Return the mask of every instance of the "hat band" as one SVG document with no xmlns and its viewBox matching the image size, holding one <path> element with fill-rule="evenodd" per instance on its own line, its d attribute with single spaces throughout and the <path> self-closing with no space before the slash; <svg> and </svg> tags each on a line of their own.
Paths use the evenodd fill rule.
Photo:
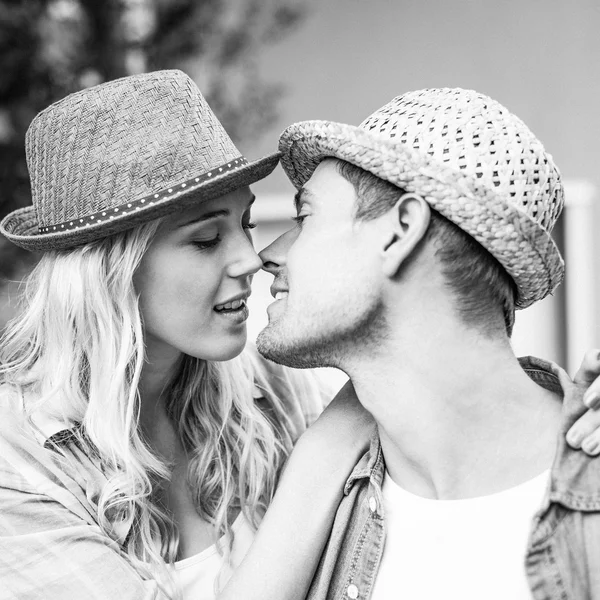
<svg viewBox="0 0 600 600">
<path fill-rule="evenodd" d="M 228 172 L 236 170 L 248 163 L 245 157 L 241 156 L 236 159 L 186 181 L 163 191 L 113 207 L 105 209 L 83 217 L 39 228 L 39 234 L 52 233 L 60 231 L 76 230 L 120 218 L 149 206 L 159 204 L 195 190 L 204 183 Z"/>
</svg>

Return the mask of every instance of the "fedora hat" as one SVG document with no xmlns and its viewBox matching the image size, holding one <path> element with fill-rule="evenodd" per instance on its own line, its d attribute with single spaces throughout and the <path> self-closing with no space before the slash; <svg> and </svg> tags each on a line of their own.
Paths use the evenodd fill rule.
<svg viewBox="0 0 600 600">
<path fill-rule="evenodd" d="M 415 91 L 397 97 L 371 115 L 357 127 L 328 121 L 308 121 L 293 124 L 282 133 L 279 144 L 282 165 L 293 184 L 299 188 L 308 180 L 321 160 L 332 157 L 347 161 L 407 191 L 421 195 L 433 208 L 474 238 L 499 261 L 516 283 L 517 291 L 516 307 L 524 308 L 551 293 L 562 281 L 564 270 L 563 260 L 550 234 L 563 207 L 564 193 L 559 172 L 551 156 L 524 123 L 499 103 L 486 96 L 470 90 L 444 88 Z"/>
<path fill-rule="evenodd" d="M 74 93 L 48 107 L 34 118 L 26 134 L 26 152 L 31 184 L 33 206 L 19 209 L 7 215 L 0 224 L 0 232 L 14 243 L 29 250 L 42 251 L 70 248 L 108 236 L 203 201 L 209 200 L 266 177 L 278 163 L 278 153 L 250 162 L 241 155 L 191 79 L 181 71 L 167 70 L 122 78 Z"/>
</svg>

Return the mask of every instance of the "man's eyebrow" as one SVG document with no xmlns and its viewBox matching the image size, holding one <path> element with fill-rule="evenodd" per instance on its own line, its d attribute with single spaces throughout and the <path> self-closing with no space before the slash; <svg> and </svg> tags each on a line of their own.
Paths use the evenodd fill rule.
<svg viewBox="0 0 600 600">
<path fill-rule="evenodd" d="M 226 217 L 230 215 L 229 209 L 221 209 L 212 211 L 196 216 L 189 220 L 179 225 L 179 228 L 185 227 L 196 224 L 216 219 L 222 217 Z M 249 210 L 257 198 L 253 194 L 248 202 L 248 206 L 246 210 Z"/>
</svg>

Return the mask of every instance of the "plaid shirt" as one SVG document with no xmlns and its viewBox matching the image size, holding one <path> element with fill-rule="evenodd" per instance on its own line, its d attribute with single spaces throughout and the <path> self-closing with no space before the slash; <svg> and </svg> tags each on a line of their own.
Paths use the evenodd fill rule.
<svg viewBox="0 0 600 600">
<path fill-rule="evenodd" d="M 92 600 L 140 600 L 161 599 L 165 597 L 155 580 L 144 580 L 133 567 L 120 544 L 103 533 L 98 524 L 97 505 L 106 479 L 97 462 L 82 451 L 72 430 L 55 421 L 37 422 L 37 431 L 24 419 L 22 410 L 6 398 L 0 402 L 0 598 L 65 600 L 84 598 Z M 269 364 L 267 381 L 284 402 L 297 436 L 318 416 L 323 407 L 321 390 L 306 381 L 304 374 L 291 373 L 279 367 Z M 125 539 L 129 529 L 129 523 L 123 523 L 122 531 L 115 532 L 116 539 Z M 263 394 L 257 388 L 256 403 L 266 402 Z M 288 394 L 290 384 L 295 390 L 302 389 L 303 393 Z"/>
</svg>

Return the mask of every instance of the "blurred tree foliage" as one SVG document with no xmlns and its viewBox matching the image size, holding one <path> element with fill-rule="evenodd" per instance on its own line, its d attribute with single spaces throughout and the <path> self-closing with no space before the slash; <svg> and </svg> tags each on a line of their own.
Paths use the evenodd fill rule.
<svg viewBox="0 0 600 600">
<path fill-rule="evenodd" d="M 237 141 L 260 135 L 261 131 L 274 117 L 282 91 L 281 86 L 262 79 L 258 67 L 258 53 L 263 46 L 276 42 L 299 24 L 306 14 L 305 0 L 0 0 L 0 62 L 2 69 L 0 80 L 0 218 L 11 210 L 31 203 L 24 149 L 25 132 L 34 115 L 52 102 L 82 88 L 125 75 L 163 68 L 181 68 L 195 80 L 229 133 Z M 0 236 L 0 277 L 9 278 L 36 259 L 33 255 L 18 249 Z"/>
</svg>

